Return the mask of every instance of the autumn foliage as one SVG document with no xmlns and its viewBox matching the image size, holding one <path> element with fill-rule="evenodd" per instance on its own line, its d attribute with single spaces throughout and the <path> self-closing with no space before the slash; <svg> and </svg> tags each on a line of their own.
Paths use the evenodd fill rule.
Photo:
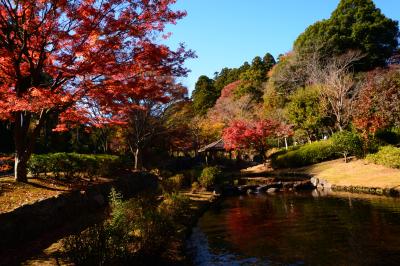
<svg viewBox="0 0 400 266">
<path fill-rule="evenodd" d="M 268 148 L 267 138 L 280 136 L 284 135 L 291 134 L 290 127 L 273 120 L 246 121 L 242 120 L 238 120 L 232 122 L 223 132 L 223 138 L 226 150 L 239 150 L 252 149 L 259 152 L 262 157 Z"/>
<path fill-rule="evenodd" d="M 356 103 L 357 107 L 353 122 L 356 127 L 366 135 L 375 134 L 377 130 L 392 126 L 400 125 L 400 107 L 399 103 L 400 99 L 400 69 L 397 67 L 393 67 L 388 69 L 377 69 L 368 73 L 365 83 L 360 92 Z"/>
<path fill-rule="evenodd" d="M 168 101 L 169 97 L 175 93 L 174 77 L 185 75 L 187 70 L 182 67 L 183 60 L 194 55 L 191 51 L 186 51 L 183 46 L 174 51 L 156 41 L 157 33 L 162 33 L 167 23 L 174 23 L 185 15 L 185 12 L 171 10 L 170 6 L 176 0 L 129 0 L 82 1 L 72 0 L 50 1 L 46 0 L 40 1 L 31 0 L 23 1 L 2 1 L 0 9 L 0 119 L 14 121 L 15 128 L 16 164 L 16 177 L 20 180 L 26 180 L 26 163 L 32 153 L 35 140 L 48 116 L 56 113 L 59 117 L 59 124 L 55 130 L 66 130 L 72 123 L 99 124 L 124 121 L 126 111 L 138 106 L 139 100 L 148 99 L 159 101 Z"/>
</svg>

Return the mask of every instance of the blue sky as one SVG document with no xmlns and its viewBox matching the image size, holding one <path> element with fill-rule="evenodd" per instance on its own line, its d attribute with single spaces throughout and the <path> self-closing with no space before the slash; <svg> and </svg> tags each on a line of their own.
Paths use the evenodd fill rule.
<svg viewBox="0 0 400 266">
<path fill-rule="evenodd" d="M 245 61 L 250 61 L 257 55 L 263 56 L 267 51 L 276 56 L 291 50 L 294 39 L 310 25 L 319 20 L 330 17 L 331 13 L 336 7 L 340 0 L 224 0 L 178 0 L 173 9 L 187 10 L 188 15 L 176 25 L 170 26 L 166 29 L 174 34 L 165 42 L 171 47 L 176 47 L 178 43 L 182 42 L 186 44 L 188 48 L 195 50 L 198 58 L 189 61 L 185 64 L 192 71 L 187 78 L 181 79 L 182 83 L 192 91 L 197 78 L 201 75 L 212 77 L 214 72 L 218 71 L 224 67 L 238 67 Z M 400 21 L 400 0 L 373 0 L 387 17 Z"/>
</svg>

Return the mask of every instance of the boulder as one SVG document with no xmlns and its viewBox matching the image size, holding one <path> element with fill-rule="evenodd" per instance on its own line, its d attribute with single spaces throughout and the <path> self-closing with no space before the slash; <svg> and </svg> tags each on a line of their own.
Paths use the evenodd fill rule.
<svg viewBox="0 0 400 266">
<path fill-rule="evenodd" d="M 269 188 L 267 191 L 267 193 L 274 193 L 279 191 L 279 189 L 277 188 Z"/>
<path fill-rule="evenodd" d="M 246 192 L 249 196 L 251 194 L 255 194 L 255 191 L 254 190 L 249 188 L 249 190 L 248 188 Z"/>
<path fill-rule="evenodd" d="M 319 183 L 319 179 L 315 177 L 312 177 L 310 180 L 313 186 L 316 187 L 317 187 Z"/>
<path fill-rule="evenodd" d="M 259 185 L 261 186 L 257 187 L 257 192 L 260 193 L 266 192 L 269 187 L 269 185 Z"/>
<path fill-rule="evenodd" d="M 325 189 L 329 189 L 331 188 L 331 184 L 327 181 L 324 179 L 319 179 L 319 181 L 317 187 L 318 188 L 323 190 Z"/>
</svg>

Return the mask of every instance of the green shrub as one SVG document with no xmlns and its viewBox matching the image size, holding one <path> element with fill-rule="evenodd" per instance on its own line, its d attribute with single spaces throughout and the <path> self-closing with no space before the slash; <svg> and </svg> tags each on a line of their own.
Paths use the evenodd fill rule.
<svg viewBox="0 0 400 266">
<path fill-rule="evenodd" d="M 202 167 L 201 166 L 197 166 L 190 169 L 183 171 L 183 173 L 188 180 L 190 180 L 189 184 L 194 183 L 192 182 L 198 181 L 198 180 L 200 176 L 202 171 Z"/>
<path fill-rule="evenodd" d="M 389 128 L 391 129 L 380 130 L 376 133 L 375 137 L 381 142 L 391 145 L 395 145 L 400 143 L 400 128 Z"/>
<path fill-rule="evenodd" d="M 367 155 L 366 160 L 373 163 L 383 165 L 388 167 L 400 169 L 400 148 L 398 148 L 391 146 L 383 146 L 385 147 L 381 147 L 377 153 Z"/>
<path fill-rule="evenodd" d="M 191 190 L 192 192 L 196 192 L 199 191 L 200 187 L 200 186 L 199 182 L 195 181 L 196 182 L 193 182 L 191 186 Z"/>
<path fill-rule="evenodd" d="M 199 178 L 199 182 L 201 186 L 207 189 L 209 189 L 218 184 L 222 183 L 223 179 L 223 173 L 220 167 L 216 166 L 212 166 L 214 167 L 208 167 L 204 168 Z"/>
<path fill-rule="evenodd" d="M 161 186 L 164 193 L 170 193 L 178 191 L 185 185 L 185 178 L 183 174 L 178 174 L 176 175 L 166 179 L 161 182 Z"/>
<path fill-rule="evenodd" d="M 78 174 L 85 177 L 102 176 L 107 176 L 113 173 L 116 169 L 120 167 L 121 163 L 118 156 L 108 155 L 94 155 L 71 153 L 55 153 L 51 154 L 32 155 L 28 163 L 28 170 L 32 175 L 37 177 L 43 174 L 45 175 L 50 174 L 56 177 L 64 177 L 71 178 Z"/>
<path fill-rule="evenodd" d="M 186 179 L 184 175 L 182 174 L 177 174 L 169 178 L 179 189 L 183 188 L 186 184 Z"/>
<path fill-rule="evenodd" d="M 347 157 L 350 155 L 354 155 L 358 157 L 362 157 L 363 153 L 363 143 L 362 139 L 357 133 L 346 131 L 341 131 L 343 132 L 338 132 L 333 135 L 331 139 L 335 150 L 344 157 L 346 163 L 347 161 Z"/>
<path fill-rule="evenodd" d="M 117 237 L 110 228 L 103 224 L 99 224 L 91 227 L 77 235 L 73 235 L 68 237 L 63 240 L 63 246 L 65 251 L 65 255 L 77 266 L 84 265 L 121 265 L 128 260 L 127 244 L 128 242 L 126 237 Z"/>
<path fill-rule="evenodd" d="M 158 207 L 161 213 L 167 217 L 170 217 L 173 221 L 174 222 L 178 222 L 185 218 L 187 214 L 189 208 L 189 204 L 190 202 L 188 197 L 184 195 L 177 193 L 173 193 L 169 194 L 164 194 L 164 199 Z"/>
<path fill-rule="evenodd" d="M 336 152 L 333 145 L 331 140 L 325 140 L 306 144 L 293 150 L 285 151 L 281 151 L 276 153 L 271 157 L 271 161 L 272 167 L 277 168 L 291 168 L 304 166 L 321 162 L 327 160 L 336 158 L 339 156 Z"/>
</svg>

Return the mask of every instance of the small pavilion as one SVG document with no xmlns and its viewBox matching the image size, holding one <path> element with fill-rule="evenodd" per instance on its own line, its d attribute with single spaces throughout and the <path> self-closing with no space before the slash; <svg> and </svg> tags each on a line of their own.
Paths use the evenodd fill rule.
<svg viewBox="0 0 400 266">
<path fill-rule="evenodd" d="M 210 160 L 215 160 L 216 156 L 219 152 L 223 152 L 225 154 L 226 151 L 224 147 L 224 143 L 222 139 L 220 139 L 207 145 L 199 149 L 198 152 L 204 154 L 206 162 L 207 165 L 210 157 L 212 159 Z"/>
</svg>

